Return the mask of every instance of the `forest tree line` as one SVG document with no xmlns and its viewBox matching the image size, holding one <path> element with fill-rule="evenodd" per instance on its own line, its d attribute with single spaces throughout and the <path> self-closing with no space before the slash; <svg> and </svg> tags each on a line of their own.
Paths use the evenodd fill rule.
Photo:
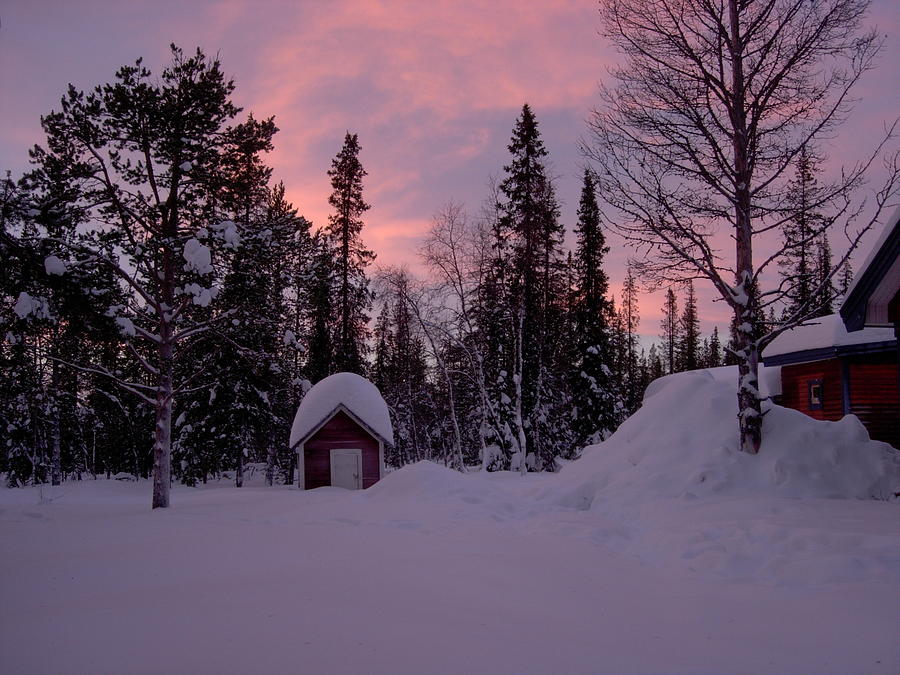
<svg viewBox="0 0 900 675">
<path fill-rule="evenodd" d="M 119 70 L 114 81 L 84 93 L 70 87 L 57 110 L 41 118 L 47 141 L 31 150 L 33 170 L 19 180 L 4 180 L 0 216 L 3 304 L 0 468 L 10 486 L 98 474 L 155 477 L 154 505 L 166 506 L 171 479 L 191 486 L 227 472 L 240 487 L 246 465 L 265 466 L 268 484 L 292 481 L 295 459 L 286 442 L 296 406 L 311 385 L 333 372 L 352 371 L 372 379 L 388 401 L 396 442 L 386 456 L 391 467 L 429 458 L 463 470 L 554 470 L 586 445 L 607 438 L 639 405 L 648 382 L 667 373 L 734 363 L 735 325 L 724 343 L 717 330 L 703 338 L 692 279 L 667 288 L 659 341 L 645 350 L 639 338 L 639 272 L 629 266 L 619 297 L 613 297 L 605 267 L 607 222 L 598 204 L 596 174 L 585 169 L 572 250 L 566 249 L 556 187 L 535 114 L 526 103 L 514 123 L 505 163 L 475 215 L 452 201 L 438 211 L 421 247 L 422 280 L 405 269 L 373 268 L 375 254 L 362 243 L 366 204 L 359 138 L 348 132 L 330 170 L 332 216 L 317 229 L 289 201 L 265 160 L 278 130 L 273 119 L 241 118 L 219 61 L 173 48 L 171 63 L 156 80 L 141 61 Z M 785 230 L 790 253 L 781 267 L 793 303 L 808 309 L 812 292 L 822 293 L 818 314 L 831 312 L 831 260 L 827 237 L 810 235 L 817 214 L 811 206 Z M 797 195 L 815 184 L 815 159 L 806 152 L 796 166 Z M 757 325 L 783 321 L 772 310 Z"/>
</svg>

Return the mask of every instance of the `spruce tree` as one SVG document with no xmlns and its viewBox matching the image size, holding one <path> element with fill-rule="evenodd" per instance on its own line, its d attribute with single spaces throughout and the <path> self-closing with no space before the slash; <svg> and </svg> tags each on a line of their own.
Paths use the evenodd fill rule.
<svg viewBox="0 0 900 675">
<path fill-rule="evenodd" d="M 305 341 L 308 346 L 308 356 L 305 368 L 306 377 L 313 384 L 335 372 L 335 347 L 333 339 L 334 324 L 335 274 L 334 260 L 328 238 L 323 233 L 317 233 L 313 236 L 311 265 L 304 289 L 306 298 L 305 309 Z"/>
<path fill-rule="evenodd" d="M 333 190 L 328 202 L 334 209 L 326 229 L 334 258 L 335 268 L 334 327 L 332 332 L 334 344 L 334 372 L 343 371 L 364 374 L 368 319 L 367 312 L 371 305 L 372 297 L 365 269 L 375 259 L 375 254 L 363 246 L 360 235 L 363 224 L 362 215 L 371 207 L 363 200 L 363 179 L 367 174 L 359 160 L 360 147 L 357 135 L 347 132 L 341 149 L 328 172 Z"/>
<path fill-rule="evenodd" d="M 677 348 L 679 341 L 679 326 L 677 300 L 672 287 L 667 289 L 662 309 L 661 332 L 660 336 L 663 346 L 663 357 L 668 374 L 672 374 L 678 370 L 677 353 Z"/>
<path fill-rule="evenodd" d="M 613 431 L 617 421 L 617 398 L 612 377 L 613 356 L 608 323 L 610 304 L 608 298 L 608 278 L 603 268 L 603 258 L 609 250 L 602 229 L 594 179 L 590 171 L 585 169 L 576 227 L 577 243 L 573 264 L 574 268 L 572 312 L 573 318 L 573 341 L 575 348 L 571 387 L 574 399 L 574 425 L 579 445 L 597 442 Z"/>
<path fill-rule="evenodd" d="M 480 432 L 484 448 L 484 470 L 500 470 L 509 468 L 509 459 L 518 443 L 512 432 L 512 400 L 510 396 L 513 367 L 513 317 L 505 291 L 508 272 L 506 239 L 498 216 L 491 214 L 488 250 L 482 261 L 474 311 L 474 317 L 477 333 L 478 349 L 481 353 L 485 394 L 481 416 Z M 499 208 L 499 202 L 495 201 L 492 206 Z"/>
<path fill-rule="evenodd" d="M 797 155 L 795 175 L 789 186 L 795 211 L 794 216 L 783 230 L 785 253 L 779 263 L 780 273 L 787 287 L 786 296 L 788 303 L 784 313 L 786 320 L 796 315 L 803 316 L 810 314 L 821 317 L 822 296 L 815 293 L 821 278 L 817 269 L 820 265 L 819 250 L 821 244 L 816 234 L 821 228 L 823 217 L 814 206 L 820 200 L 816 175 L 818 158 L 804 145 Z M 830 254 L 828 265 L 830 274 Z"/>
<path fill-rule="evenodd" d="M 619 311 L 621 324 L 622 344 L 622 363 L 623 373 L 625 406 L 627 414 L 631 414 L 639 407 L 643 393 L 638 384 L 638 335 L 637 331 L 640 321 L 637 284 L 633 268 L 629 265 L 626 272 L 626 276 L 623 286 L 621 307 Z"/>
<path fill-rule="evenodd" d="M 832 276 L 832 253 L 827 233 L 823 233 L 817 240 L 815 249 L 816 255 L 815 274 L 814 309 L 815 317 L 827 316 L 834 313 L 834 300 L 839 295 Z M 850 266 L 846 266 L 843 270 L 848 270 Z"/>
<path fill-rule="evenodd" d="M 529 105 L 525 103 L 515 125 L 509 147 L 511 162 L 504 167 L 504 177 L 499 186 L 501 196 L 499 225 L 509 243 L 509 273 L 506 290 L 512 338 L 512 380 L 510 387 L 512 437 L 517 447 L 515 460 L 518 469 L 524 472 L 528 463 L 534 468 L 551 467 L 553 452 L 549 444 L 554 434 L 547 427 L 547 422 L 552 416 L 550 409 L 560 384 L 553 376 L 553 362 L 558 344 L 558 320 L 563 281 L 561 248 L 563 229 L 559 222 L 559 209 L 553 184 L 546 167 L 547 152 L 540 134 L 537 121 Z"/>
<path fill-rule="evenodd" d="M 840 275 L 839 290 L 841 299 L 846 298 L 847 293 L 853 281 L 853 270 L 849 260 L 847 260 L 842 269 Z"/>
<path fill-rule="evenodd" d="M 708 368 L 715 368 L 723 365 L 723 360 L 720 340 L 717 326 L 713 328 L 713 332 L 709 339 L 709 344 L 705 366 Z"/>
<path fill-rule="evenodd" d="M 700 365 L 700 329 L 696 298 L 692 280 L 687 280 L 686 285 L 686 292 L 684 308 L 678 323 L 678 334 L 677 356 L 679 371 L 696 370 Z"/>
</svg>

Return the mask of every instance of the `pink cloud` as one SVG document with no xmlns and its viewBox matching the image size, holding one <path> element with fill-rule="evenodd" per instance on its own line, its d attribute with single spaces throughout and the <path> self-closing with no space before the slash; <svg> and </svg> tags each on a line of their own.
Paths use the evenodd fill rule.
<svg viewBox="0 0 900 675">
<path fill-rule="evenodd" d="M 485 197 L 487 176 L 498 173 L 505 161 L 509 133 L 523 101 L 534 106 L 557 172 L 564 220 L 571 232 L 578 196 L 581 158 L 575 148 L 590 109 L 596 102 L 596 87 L 616 55 L 598 36 L 594 1 L 524 2 L 520 0 L 433 0 L 426 2 L 374 0 L 225 1 L 180 3 L 11 3 L 4 16 L 5 40 L 0 41 L 0 78 L 20 94 L 0 102 L 5 121 L 0 136 L 8 168 L 27 165 L 26 147 L 39 140 L 37 119 L 57 102 L 70 79 L 80 87 L 108 81 L 117 67 L 142 55 L 155 71 L 165 63 L 169 41 L 190 49 L 197 43 L 210 54 L 220 53 L 225 70 L 236 78 L 236 100 L 258 116 L 275 115 L 280 130 L 270 161 L 299 211 L 321 226 L 327 221 L 330 186 L 326 173 L 346 131 L 359 132 L 366 178 L 366 198 L 373 204 L 362 236 L 383 263 L 417 262 L 418 234 L 426 230 L 433 212 L 450 198 L 465 202 L 474 214 Z M 900 40 L 888 39 L 879 70 L 863 80 L 856 118 L 840 132 L 832 155 L 855 160 L 884 120 L 900 110 L 896 63 L 900 62 Z M 895 39 L 900 21 L 893 2 L 875 0 L 871 20 Z M 703 283 L 697 285 L 705 316 L 725 327 L 728 314 Z M 642 332 L 656 334 L 661 294 L 641 298 Z M 619 285 L 630 250 L 614 240 L 608 263 L 609 276 Z"/>
</svg>

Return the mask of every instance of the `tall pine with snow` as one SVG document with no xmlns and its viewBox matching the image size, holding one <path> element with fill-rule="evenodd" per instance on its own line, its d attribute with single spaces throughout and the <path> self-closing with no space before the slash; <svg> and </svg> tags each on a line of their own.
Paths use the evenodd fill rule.
<svg viewBox="0 0 900 675">
<path fill-rule="evenodd" d="M 305 366 L 305 376 L 311 383 L 315 383 L 336 371 L 334 366 L 335 358 L 335 347 L 333 339 L 333 327 L 335 312 L 334 300 L 335 270 L 331 247 L 327 236 L 321 232 L 316 232 L 312 238 L 310 267 L 305 282 L 302 287 L 305 298 L 304 309 L 304 317 L 305 341 L 308 346 L 308 355 Z"/>
<path fill-rule="evenodd" d="M 820 317 L 823 300 L 830 304 L 832 296 L 822 297 L 818 288 L 822 279 L 819 273 L 821 238 L 819 234 L 823 217 L 819 212 L 817 206 L 822 200 L 816 177 L 817 159 L 805 144 L 798 153 L 795 165 L 795 175 L 789 186 L 792 202 L 796 212 L 783 229 L 785 253 L 779 264 L 781 277 L 787 289 L 786 296 L 787 305 L 784 309 L 784 319 L 811 314 Z M 827 263 L 829 276 L 831 263 L 829 249 Z"/>
<path fill-rule="evenodd" d="M 678 370 L 682 371 L 698 369 L 701 363 L 700 325 L 696 297 L 692 280 L 689 279 L 686 283 L 684 306 L 679 322 L 679 335 L 677 349 Z"/>
<path fill-rule="evenodd" d="M 334 372 L 346 371 L 364 374 L 368 334 L 368 312 L 373 301 L 365 268 L 375 259 L 375 254 L 363 245 L 360 235 L 363 225 L 362 215 L 371 207 L 363 199 L 363 179 L 367 174 L 359 160 L 360 147 L 357 135 L 347 132 L 341 149 L 328 172 L 333 190 L 328 202 L 334 210 L 326 229 L 334 261 L 334 291 L 333 308 L 335 316 L 332 332 Z"/>
<path fill-rule="evenodd" d="M 525 472 L 527 464 L 537 469 L 552 467 L 557 427 L 553 406 L 562 383 L 557 376 L 554 361 L 558 352 L 559 304 L 564 298 L 563 286 L 564 280 L 561 249 L 563 229 L 559 221 L 559 208 L 553 183 L 546 166 L 547 153 L 533 111 L 525 104 L 516 122 L 508 149 L 511 156 L 510 163 L 504 166 L 504 177 L 500 183 L 499 226 L 508 246 L 506 295 L 511 326 L 511 380 L 508 390 L 510 401 L 509 422 L 515 447 L 513 467 Z"/>
<path fill-rule="evenodd" d="M 602 228 L 594 178 L 589 170 L 585 170 L 576 226 L 577 246 L 573 261 L 574 272 L 571 308 L 575 348 L 571 385 L 574 407 L 574 425 L 579 445 L 600 441 L 614 430 L 617 424 L 619 411 L 619 397 L 613 381 L 614 356 L 612 350 L 609 325 L 610 303 L 607 297 L 609 282 L 603 267 L 603 257 L 609 251 Z"/>
<path fill-rule="evenodd" d="M 671 287 L 666 290 L 665 298 L 662 309 L 661 330 L 660 337 L 662 341 L 663 358 L 668 374 L 674 373 L 678 369 L 677 358 L 677 347 L 679 340 L 679 328 L 677 300 L 674 291 Z"/>
<path fill-rule="evenodd" d="M 626 272 L 626 277 L 623 284 L 621 306 L 619 310 L 619 320 L 621 335 L 621 359 L 619 365 L 626 411 L 630 415 L 639 407 L 643 392 L 639 385 L 638 350 L 639 337 L 637 332 L 640 322 L 637 282 L 633 268 L 629 265 Z"/>
<path fill-rule="evenodd" d="M 70 87 L 58 110 L 42 118 L 47 148 L 35 147 L 31 155 L 36 168 L 32 177 L 43 195 L 40 210 L 55 209 L 55 195 L 64 194 L 67 205 L 81 210 L 86 221 L 103 225 L 77 230 L 71 238 L 51 238 L 66 266 L 95 265 L 105 267 L 128 292 L 127 301 L 108 307 L 125 337 L 130 358 L 145 371 L 146 381 L 127 380 L 112 371 L 92 366 L 92 372 L 101 372 L 154 409 L 153 474 L 153 508 L 168 506 L 171 475 L 172 412 L 177 394 L 191 385 L 192 376 L 180 367 L 192 358 L 192 346 L 224 317 L 214 315 L 217 270 L 213 265 L 213 251 L 221 245 L 235 242 L 234 231 L 221 223 L 219 203 L 224 177 L 222 159 L 238 143 L 228 123 L 240 112 L 230 99 L 235 85 L 224 76 L 219 61 L 208 59 L 200 50 L 189 56 L 173 45 L 171 64 L 156 78 L 140 61 L 120 69 L 114 82 L 85 93 Z"/>
</svg>

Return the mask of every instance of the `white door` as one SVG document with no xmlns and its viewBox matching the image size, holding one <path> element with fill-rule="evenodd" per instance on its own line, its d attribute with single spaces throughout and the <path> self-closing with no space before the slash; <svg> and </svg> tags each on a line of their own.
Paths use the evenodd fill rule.
<svg viewBox="0 0 900 675">
<path fill-rule="evenodd" d="M 330 454 L 331 476 L 331 485 L 348 489 L 362 489 L 361 449 L 332 449 Z"/>
</svg>

